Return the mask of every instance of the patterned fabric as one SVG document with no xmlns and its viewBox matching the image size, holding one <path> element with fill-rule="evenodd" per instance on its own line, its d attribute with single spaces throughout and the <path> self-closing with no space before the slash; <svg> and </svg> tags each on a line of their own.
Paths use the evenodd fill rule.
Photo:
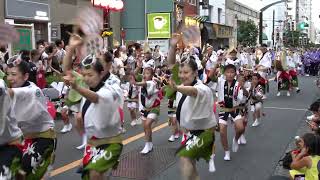
<svg viewBox="0 0 320 180">
<path fill-rule="evenodd" d="M 282 91 L 287 91 L 291 88 L 290 85 L 291 79 L 290 74 L 284 71 L 282 71 L 278 78 L 278 91 L 284 90 Z"/>
<path fill-rule="evenodd" d="M 54 159 L 54 152 L 56 140 L 55 139 L 43 138 L 36 138 L 32 139 L 25 139 L 23 143 L 22 169 L 26 172 L 26 180 L 38 180 L 42 178 L 45 174 L 49 165 L 53 163 Z"/>
<path fill-rule="evenodd" d="M 160 106 L 155 107 L 151 108 L 148 110 L 141 110 L 141 115 L 146 118 L 147 118 L 148 114 L 153 113 L 159 116 L 160 114 Z"/>
<path fill-rule="evenodd" d="M 297 72 L 293 70 L 290 70 L 289 73 L 292 79 L 291 82 L 292 87 L 298 87 L 298 79 Z"/>
<path fill-rule="evenodd" d="M 102 173 L 106 172 L 107 171 L 112 168 L 116 168 L 119 162 L 119 158 L 121 154 L 123 146 L 122 144 L 118 144 L 114 143 L 116 144 L 107 144 L 96 147 L 95 147 L 88 145 L 86 147 L 85 153 L 83 159 L 82 179 L 86 180 L 90 179 L 89 175 L 89 171 L 92 170 Z"/>
<path fill-rule="evenodd" d="M 214 143 L 215 139 L 214 133 L 210 130 L 205 130 L 207 131 L 201 131 L 201 133 L 192 133 L 192 130 L 191 133 L 192 135 L 188 138 L 182 146 L 177 150 L 176 154 L 180 157 L 188 157 L 192 159 L 198 160 L 202 158 L 208 162 L 210 159 L 211 154 L 212 156 L 212 147 Z"/>
<path fill-rule="evenodd" d="M 17 173 L 20 168 L 20 160 L 21 162 L 22 153 L 21 149 L 17 146 L 13 145 L 3 145 L 5 146 L 0 146 L 0 179 L 7 180 L 15 179 Z"/>
</svg>

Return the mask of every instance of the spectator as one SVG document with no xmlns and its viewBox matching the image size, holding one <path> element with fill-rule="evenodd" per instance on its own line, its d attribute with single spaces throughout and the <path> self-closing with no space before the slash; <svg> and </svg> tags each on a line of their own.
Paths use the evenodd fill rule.
<svg viewBox="0 0 320 180">
<path fill-rule="evenodd" d="M 65 52 L 64 47 L 65 45 L 63 40 L 58 39 L 58 40 L 55 41 L 55 46 L 56 44 L 57 51 L 55 55 L 59 64 L 62 64 L 63 59 L 66 53 L 66 50 Z"/>
<path fill-rule="evenodd" d="M 314 180 L 319 179 L 319 172 L 317 167 L 320 160 L 320 141 L 319 136 L 311 133 L 306 133 L 302 138 L 300 143 L 302 148 L 300 153 L 296 154 L 292 153 L 292 160 L 290 173 L 292 180 L 297 175 L 305 174 L 305 180 Z"/>
</svg>

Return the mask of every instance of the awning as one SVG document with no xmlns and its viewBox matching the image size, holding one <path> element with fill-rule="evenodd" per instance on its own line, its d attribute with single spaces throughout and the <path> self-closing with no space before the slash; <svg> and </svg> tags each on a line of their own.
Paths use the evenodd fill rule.
<svg viewBox="0 0 320 180">
<path fill-rule="evenodd" d="M 194 19 L 200 22 L 206 22 L 208 18 L 207 16 L 201 16 L 197 15 L 193 17 Z"/>
<path fill-rule="evenodd" d="M 264 32 L 262 35 L 262 40 L 268 40 L 268 38 L 266 34 Z"/>
</svg>

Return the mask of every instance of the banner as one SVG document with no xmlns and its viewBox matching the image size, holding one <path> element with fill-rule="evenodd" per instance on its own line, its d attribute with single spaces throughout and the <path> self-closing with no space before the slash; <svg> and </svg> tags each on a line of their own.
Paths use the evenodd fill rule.
<svg viewBox="0 0 320 180">
<path fill-rule="evenodd" d="M 170 13 L 151 13 L 147 15 L 148 31 L 148 37 L 149 39 L 162 38 L 170 38 L 171 36 L 171 22 Z"/>
</svg>

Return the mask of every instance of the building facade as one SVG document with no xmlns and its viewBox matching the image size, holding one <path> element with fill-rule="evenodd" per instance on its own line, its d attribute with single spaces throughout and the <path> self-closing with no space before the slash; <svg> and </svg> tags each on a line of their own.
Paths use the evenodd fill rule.
<svg viewBox="0 0 320 180">
<path fill-rule="evenodd" d="M 233 29 L 232 26 L 228 26 L 226 23 L 226 0 L 207 0 L 207 3 L 203 0 L 200 7 L 200 13 L 199 11 L 200 16 L 205 17 L 205 21 L 200 25 L 202 40 L 202 44 L 208 43 L 210 44 L 216 49 L 222 48 L 230 45 L 230 40 L 232 37 L 232 33 Z"/>
<path fill-rule="evenodd" d="M 291 31 L 292 30 L 298 30 L 302 33 L 300 38 L 301 42 L 301 43 L 306 44 L 309 40 L 313 42 L 314 42 L 315 38 L 315 31 L 314 26 L 312 22 L 312 0 L 293 0 L 288 3 L 288 25 Z"/>
<path fill-rule="evenodd" d="M 237 39 L 237 34 L 238 28 L 241 22 L 247 21 L 249 20 L 253 21 L 258 27 L 259 19 L 259 12 L 235 0 L 226 0 L 226 25 L 231 26 L 233 27 L 232 38 L 230 38 L 229 42 L 231 46 L 236 47 L 237 47 L 238 44 Z"/>
<path fill-rule="evenodd" d="M 0 11 L 0 21 L 14 25 L 20 34 L 20 41 L 12 46 L 13 51 L 17 51 L 20 49 L 30 49 L 35 48 L 35 42 L 41 39 L 51 42 L 57 39 L 62 39 L 68 44 L 69 36 L 67 32 L 72 32 L 74 20 L 81 9 L 92 6 L 91 2 L 88 0 L 0 0 L 0 7 L 4 7 Z M 116 13 L 110 12 L 110 26 L 113 30 L 113 38 L 120 41 L 120 13 Z M 98 13 L 103 17 L 103 9 L 95 8 Z"/>
</svg>

